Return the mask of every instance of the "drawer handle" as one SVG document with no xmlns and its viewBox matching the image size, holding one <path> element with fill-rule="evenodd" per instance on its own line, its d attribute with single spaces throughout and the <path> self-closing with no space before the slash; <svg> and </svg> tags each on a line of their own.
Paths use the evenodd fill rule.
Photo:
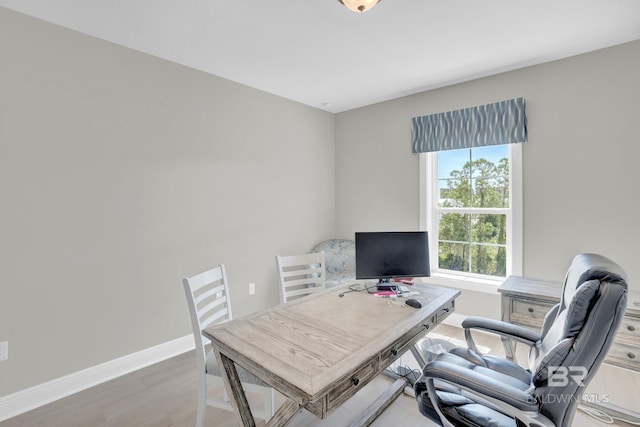
<svg viewBox="0 0 640 427">
<path fill-rule="evenodd" d="M 635 359 L 635 354 L 633 353 L 628 353 L 627 356 L 631 359 Z"/>
<path fill-rule="evenodd" d="M 635 331 L 635 327 L 632 325 L 628 325 L 627 327 L 628 331 Z"/>
<path fill-rule="evenodd" d="M 448 308 L 443 308 L 443 311 L 447 313 L 451 310 Z"/>
<path fill-rule="evenodd" d="M 398 350 L 396 349 L 392 349 L 391 351 L 391 355 L 394 356 L 396 356 L 398 354 Z"/>
<path fill-rule="evenodd" d="M 358 377 L 353 377 L 351 381 L 353 386 L 358 386 L 360 381 Z"/>
<path fill-rule="evenodd" d="M 534 309 L 530 307 L 529 306 L 528 311 L 529 313 L 533 313 L 534 311 Z"/>
<path fill-rule="evenodd" d="M 430 324 L 427 324 L 423 325 L 426 330 L 429 330 L 430 328 Z"/>
</svg>

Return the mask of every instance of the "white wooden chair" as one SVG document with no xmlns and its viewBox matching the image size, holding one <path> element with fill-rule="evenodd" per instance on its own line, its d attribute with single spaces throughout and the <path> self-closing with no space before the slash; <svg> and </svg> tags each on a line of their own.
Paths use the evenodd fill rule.
<svg viewBox="0 0 640 427">
<path fill-rule="evenodd" d="M 326 278 L 325 261 L 324 252 L 300 255 L 282 256 L 276 256 L 277 267 L 280 279 L 280 294 L 282 303 L 327 289 L 325 285 Z"/>
<path fill-rule="evenodd" d="M 232 312 L 230 302 L 228 284 L 224 265 L 220 265 L 212 269 L 183 279 L 183 284 L 189 308 L 195 342 L 198 376 L 198 401 L 196 427 L 203 427 L 207 405 L 225 409 L 232 410 L 221 376 L 221 372 L 211 348 L 206 346 L 211 343 L 201 332 L 205 328 L 213 324 L 221 323 L 232 319 Z M 242 368 L 236 365 L 245 393 L 260 393 L 263 397 L 263 410 L 252 411 L 255 417 L 267 420 L 274 414 L 273 389 Z M 216 399 L 207 395 L 208 387 L 221 387 L 224 391 L 223 399 Z"/>
</svg>

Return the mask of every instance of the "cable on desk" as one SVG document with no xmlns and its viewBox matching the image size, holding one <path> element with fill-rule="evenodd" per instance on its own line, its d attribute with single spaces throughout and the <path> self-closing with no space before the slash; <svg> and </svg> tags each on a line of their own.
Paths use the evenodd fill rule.
<svg viewBox="0 0 640 427">
<path fill-rule="evenodd" d="M 341 299 L 346 294 L 352 292 L 361 292 L 366 291 L 371 294 L 370 288 L 371 289 L 376 286 L 372 286 L 370 287 L 365 285 L 362 289 L 362 285 L 358 283 L 356 283 L 354 284 L 349 285 L 349 290 L 347 290 L 343 292 L 338 295 Z"/>
</svg>

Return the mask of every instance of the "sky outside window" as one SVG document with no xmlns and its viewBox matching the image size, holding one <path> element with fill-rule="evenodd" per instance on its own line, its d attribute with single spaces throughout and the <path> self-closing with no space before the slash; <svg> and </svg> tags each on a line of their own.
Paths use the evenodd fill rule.
<svg viewBox="0 0 640 427">
<path fill-rule="evenodd" d="M 461 171 L 466 163 L 472 160 L 469 156 L 469 149 L 462 149 L 458 150 L 452 150 L 442 151 L 438 153 L 438 179 L 446 179 L 451 178 L 451 172 L 455 170 Z M 497 165 L 502 158 L 508 158 L 508 145 L 497 145 L 471 149 L 473 160 L 484 158 L 496 165 Z"/>
</svg>

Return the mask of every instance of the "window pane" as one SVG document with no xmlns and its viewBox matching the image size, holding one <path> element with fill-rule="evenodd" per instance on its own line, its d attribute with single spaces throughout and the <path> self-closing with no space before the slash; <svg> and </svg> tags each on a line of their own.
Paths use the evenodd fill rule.
<svg viewBox="0 0 640 427">
<path fill-rule="evenodd" d="M 437 153 L 438 169 L 438 179 L 445 179 L 454 177 L 457 178 L 469 177 L 469 171 L 467 167 L 465 176 L 461 174 L 465 172 L 465 165 L 469 163 L 470 159 L 471 151 L 470 149 L 462 149 L 460 150 L 452 150 L 442 151 Z"/>
<path fill-rule="evenodd" d="M 470 238 L 470 216 L 466 214 L 448 213 L 439 215 L 439 233 L 438 240 L 442 241 L 465 242 L 469 242 Z"/>
<path fill-rule="evenodd" d="M 474 198 L 473 200 L 474 206 L 483 207 L 489 207 L 504 208 L 509 207 L 509 181 L 508 176 L 493 176 L 486 178 L 478 178 L 473 181 L 474 189 Z"/>
<path fill-rule="evenodd" d="M 430 212 L 436 215 L 434 237 L 438 243 L 438 269 L 474 274 L 505 277 L 507 268 L 507 237 L 507 224 L 511 214 L 509 189 L 510 171 L 509 157 L 511 151 L 510 144 L 459 150 L 452 150 L 434 153 L 437 158 L 437 183 L 429 182 L 436 186 L 433 205 L 439 212 Z M 448 213 L 448 208 L 463 208 L 467 213 Z M 486 209 L 508 209 L 498 214 L 487 214 Z"/>
<path fill-rule="evenodd" d="M 473 273 L 504 277 L 506 274 L 506 247 L 493 246 L 487 245 L 473 245 L 471 252 L 471 257 L 472 261 L 471 272 Z"/>
<path fill-rule="evenodd" d="M 491 176 L 492 177 L 485 177 L 472 179 L 472 189 L 471 193 L 472 197 L 472 207 L 504 208 L 509 206 L 508 178 Z"/>
<path fill-rule="evenodd" d="M 477 177 L 482 175 L 483 171 L 486 172 L 488 166 L 485 162 L 496 167 L 500 164 L 503 158 L 508 163 L 509 154 L 508 145 L 497 145 L 495 146 L 491 146 L 475 148 L 470 149 L 470 161 L 473 166 L 472 169 L 472 177 Z M 500 175 L 508 175 L 508 169 L 505 171 L 500 171 Z"/>
<path fill-rule="evenodd" d="M 486 243 L 506 245 L 506 233 L 507 221 L 506 214 L 475 214 L 471 216 L 471 231 L 472 235 L 471 240 L 475 243 Z"/>
<path fill-rule="evenodd" d="M 444 269 L 465 272 L 469 272 L 469 259 L 470 245 L 466 244 L 443 242 L 439 242 L 439 268 Z"/>
<path fill-rule="evenodd" d="M 438 204 L 439 207 L 467 207 L 471 206 L 471 185 L 468 179 L 461 180 L 459 179 L 444 179 L 438 181 L 438 193 L 439 191 Z"/>
<path fill-rule="evenodd" d="M 471 149 L 471 160 L 468 165 L 472 178 L 472 201 L 471 205 L 475 207 L 492 207 L 501 208 L 508 207 L 509 193 L 508 194 L 509 182 L 508 147 L 504 146 L 491 146 Z"/>
</svg>

